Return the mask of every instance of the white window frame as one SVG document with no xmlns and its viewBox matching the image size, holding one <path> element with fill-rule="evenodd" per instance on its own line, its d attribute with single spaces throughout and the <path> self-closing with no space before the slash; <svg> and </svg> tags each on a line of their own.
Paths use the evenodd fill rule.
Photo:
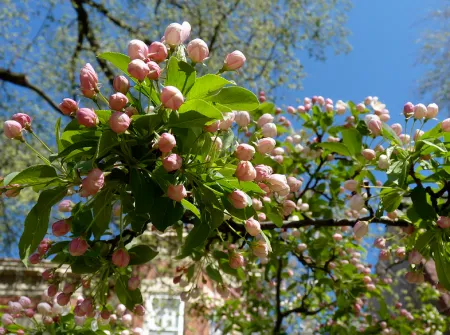
<svg viewBox="0 0 450 335">
<path fill-rule="evenodd" d="M 164 329 L 150 329 L 150 323 L 149 319 L 153 318 L 152 311 L 152 303 L 154 298 L 169 300 L 176 300 L 179 302 L 178 313 L 178 323 L 177 335 L 183 335 L 184 331 L 184 312 L 185 304 L 178 296 L 174 295 L 148 292 L 145 296 L 145 304 L 146 310 L 150 313 L 146 313 L 146 317 L 145 317 L 143 326 L 144 330 L 144 334 L 154 334 L 156 335 L 165 331 Z"/>
</svg>

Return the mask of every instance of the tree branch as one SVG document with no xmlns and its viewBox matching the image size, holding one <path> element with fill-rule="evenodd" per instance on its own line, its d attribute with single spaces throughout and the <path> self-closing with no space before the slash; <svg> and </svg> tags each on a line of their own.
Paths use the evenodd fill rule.
<svg viewBox="0 0 450 335">
<path fill-rule="evenodd" d="M 281 256 L 278 260 L 278 264 L 276 278 L 276 321 L 273 332 L 274 335 L 279 334 L 281 327 L 283 319 L 283 313 L 281 311 L 281 299 L 280 295 L 281 279 L 282 268 L 283 262 Z"/>
<path fill-rule="evenodd" d="M 25 74 L 19 73 L 15 73 L 5 69 L 0 68 L 0 80 L 14 84 L 18 86 L 24 87 L 30 89 L 36 93 L 42 98 L 56 111 L 61 114 L 62 114 L 57 104 L 43 91 L 38 87 L 29 82 Z"/>
</svg>

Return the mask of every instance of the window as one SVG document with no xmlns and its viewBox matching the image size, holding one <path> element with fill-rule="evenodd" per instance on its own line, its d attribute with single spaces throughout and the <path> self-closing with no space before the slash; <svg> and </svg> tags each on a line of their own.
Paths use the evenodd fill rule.
<svg viewBox="0 0 450 335">
<path fill-rule="evenodd" d="M 183 335 L 184 317 L 184 303 L 178 297 L 174 296 L 158 294 L 153 295 L 151 294 L 146 297 L 146 306 L 147 311 L 144 323 L 144 333 L 150 335 Z"/>
</svg>

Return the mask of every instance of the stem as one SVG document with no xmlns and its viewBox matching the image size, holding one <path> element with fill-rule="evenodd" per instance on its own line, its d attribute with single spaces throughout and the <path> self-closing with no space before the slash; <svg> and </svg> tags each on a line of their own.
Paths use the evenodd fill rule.
<svg viewBox="0 0 450 335">
<path fill-rule="evenodd" d="M 122 238 L 123 224 L 123 206 L 121 201 L 120 206 L 120 215 L 119 213 L 120 219 L 119 223 L 120 235 L 120 242 L 122 242 Z"/>
<path fill-rule="evenodd" d="M 27 142 L 25 140 L 24 142 L 38 157 L 45 163 L 50 166 L 52 166 L 51 162 L 35 149 Z"/>
<path fill-rule="evenodd" d="M 103 101 L 107 104 L 108 107 L 109 105 L 109 101 L 104 97 L 100 91 L 99 90 L 98 94 Z"/>
<path fill-rule="evenodd" d="M 44 147 L 45 148 L 51 153 L 53 154 L 54 152 L 48 147 L 46 143 L 39 138 L 33 131 L 30 131 L 30 132 Z"/>
</svg>

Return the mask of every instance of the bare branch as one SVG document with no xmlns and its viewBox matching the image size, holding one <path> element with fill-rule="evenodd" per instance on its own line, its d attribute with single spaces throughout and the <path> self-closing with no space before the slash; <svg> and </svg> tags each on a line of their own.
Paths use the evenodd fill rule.
<svg viewBox="0 0 450 335">
<path fill-rule="evenodd" d="M 30 83 L 26 75 L 22 73 L 15 73 L 8 70 L 0 68 L 0 80 L 14 84 L 18 86 L 24 87 L 33 91 L 46 101 L 54 110 L 61 114 L 62 114 L 57 104 L 43 91 L 38 87 Z"/>
</svg>

